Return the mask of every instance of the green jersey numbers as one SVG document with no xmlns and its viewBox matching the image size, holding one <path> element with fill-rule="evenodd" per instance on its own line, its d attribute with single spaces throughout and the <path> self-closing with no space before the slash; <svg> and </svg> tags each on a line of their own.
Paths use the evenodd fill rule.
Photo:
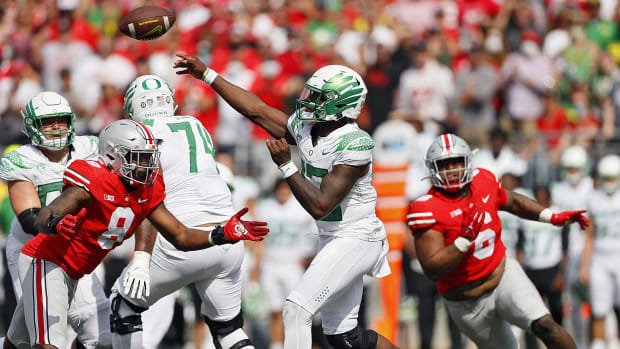
<svg viewBox="0 0 620 349">
<path fill-rule="evenodd" d="M 166 122 L 166 124 L 172 133 L 179 133 L 184 136 L 187 142 L 189 153 L 189 172 L 194 173 L 198 172 L 197 157 L 198 150 L 197 142 L 202 142 L 205 153 L 209 155 L 215 159 L 215 151 L 211 137 L 207 131 L 196 119 L 192 120 L 175 122 Z M 146 125 L 153 126 L 154 122 L 154 119 L 146 119 L 142 122 Z"/>
<path fill-rule="evenodd" d="M 37 193 L 40 199 L 41 207 L 44 207 L 48 205 L 56 198 L 61 194 L 63 186 L 63 182 L 62 181 L 58 182 L 54 182 L 46 184 L 38 185 L 37 189 Z"/>
</svg>

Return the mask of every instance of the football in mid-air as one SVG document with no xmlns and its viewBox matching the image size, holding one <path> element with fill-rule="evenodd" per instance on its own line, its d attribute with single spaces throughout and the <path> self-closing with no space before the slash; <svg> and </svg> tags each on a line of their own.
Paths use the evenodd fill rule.
<svg viewBox="0 0 620 349">
<path fill-rule="evenodd" d="M 119 20 L 118 26 L 120 32 L 132 38 L 140 40 L 153 40 L 163 35 L 171 28 L 175 21 L 176 17 L 174 12 L 163 7 L 146 5 L 135 9 L 130 12 Z"/>
</svg>

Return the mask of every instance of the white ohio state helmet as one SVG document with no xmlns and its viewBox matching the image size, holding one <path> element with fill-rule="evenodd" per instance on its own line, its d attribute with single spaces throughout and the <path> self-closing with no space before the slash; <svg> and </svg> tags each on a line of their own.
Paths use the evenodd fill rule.
<svg viewBox="0 0 620 349">
<path fill-rule="evenodd" d="M 600 179 L 600 185 L 603 190 L 608 194 L 613 194 L 618 188 L 620 184 L 620 156 L 614 154 L 610 154 L 605 156 L 599 161 L 597 169 L 598 175 Z M 609 179 L 615 179 L 615 181 L 609 181 Z"/>
<path fill-rule="evenodd" d="M 430 146 L 427 151 L 425 158 L 425 164 L 431 174 L 431 182 L 433 186 L 441 188 L 447 191 L 454 192 L 459 190 L 471 182 L 473 176 L 472 163 L 473 154 L 468 144 L 461 138 L 453 134 L 444 134 L 437 137 Z M 463 158 L 464 167 L 457 169 L 440 171 L 438 163 L 446 159 Z M 448 175 L 458 171 L 458 180 L 451 183 L 448 179 Z"/>
<path fill-rule="evenodd" d="M 562 177 L 574 186 L 575 186 L 585 177 L 588 170 L 588 155 L 585 149 L 580 146 L 571 146 L 566 148 L 562 154 L 560 159 L 561 173 Z M 569 172 L 570 169 L 577 169 L 580 171 L 573 171 Z"/>
<path fill-rule="evenodd" d="M 129 181 L 130 184 L 138 183 L 145 185 L 151 185 L 155 180 L 158 173 L 160 152 L 159 147 L 162 141 L 153 137 L 149 129 L 141 123 L 134 120 L 125 120 L 127 119 L 113 122 L 106 126 L 99 134 L 99 154 L 101 159 L 112 172 Z"/>
</svg>

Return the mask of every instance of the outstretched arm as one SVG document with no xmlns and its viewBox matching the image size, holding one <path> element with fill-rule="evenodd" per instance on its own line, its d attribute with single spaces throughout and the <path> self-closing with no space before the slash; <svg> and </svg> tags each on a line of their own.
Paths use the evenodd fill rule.
<svg viewBox="0 0 620 349">
<path fill-rule="evenodd" d="M 295 139 L 288 134 L 287 127 L 288 115 L 277 109 L 270 107 L 254 94 L 229 82 L 221 76 L 217 75 L 210 85 L 224 100 L 240 113 L 256 124 L 264 129 L 275 138 L 281 138 L 285 137 L 290 144 L 295 144 Z M 186 68 L 175 73 L 179 74 L 189 74 L 198 79 L 203 80 L 203 75 L 209 71 L 209 68 L 195 56 L 189 56 L 181 54 L 177 54 L 178 58 L 174 63 L 173 68 Z"/>
<path fill-rule="evenodd" d="M 40 232 L 48 235 L 52 235 L 58 233 L 57 229 L 58 223 L 62 221 L 64 217 L 68 217 L 80 207 L 87 205 L 92 197 L 89 192 L 82 188 L 74 186 L 70 186 L 63 191 L 61 195 L 40 211 L 37 220 L 37 227 Z"/>
<path fill-rule="evenodd" d="M 571 211 L 567 211 L 556 213 L 546 208 L 534 200 L 515 192 L 506 189 L 507 199 L 506 204 L 502 207 L 500 209 L 514 214 L 522 218 L 550 223 L 559 226 L 576 222 L 580 225 L 581 229 L 585 229 L 589 225 L 589 221 L 583 214 L 586 210 Z"/>
<path fill-rule="evenodd" d="M 170 213 L 162 202 L 151 213 L 148 218 L 155 228 L 171 243 L 178 249 L 182 251 L 198 250 L 217 245 L 235 242 L 241 240 L 261 241 L 268 232 L 265 222 L 245 221 L 239 218 L 248 211 L 246 209 L 242 210 L 236 214 L 223 226 L 217 226 L 210 232 L 202 230 L 189 228 L 179 222 L 175 216 Z"/>
<path fill-rule="evenodd" d="M 300 203 L 314 219 L 320 219 L 326 216 L 333 211 L 338 204 L 342 201 L 358 179 L 365 175 L 369 169 L 369 164 L 361 166 L 341 165 L 334 166 L 332 170 L 325 174 L 320 186 L 318 188 L 297 171 L 287 177 L 287 181 L 294 195 Z M 281 168 L 291 161 L 291 157 L 290 150 L 287 143 L 283 138 L 278 140 L 268 140 L 266 143 L 274 162 Z"/>
</svg>

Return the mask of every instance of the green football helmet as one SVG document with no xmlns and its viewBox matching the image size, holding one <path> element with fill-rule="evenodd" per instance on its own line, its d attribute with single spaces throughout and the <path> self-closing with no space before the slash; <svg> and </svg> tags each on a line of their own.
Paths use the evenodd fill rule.
<svg viewBox="0 0 620 349">
<path fill-rule="evenodd" d="M 126 115 L 130 118 L 141 122 L 147 119 L 163 116 L 174 116 L 176 109 L 173 93 L 173 91 L 165 81 L 160 77 L 156 75 L 145 75 L 137 77 L 129 86 L 124 97 L 124 110 Z"/>
<path fill-rule="evenodd" d="M 339 65 L 328 65 L 317 70 L 306 82 L 300 98 L 296 100 L 296 114 L 299 120 L 328 121 L 335 121 L 345 117 L 352 119 L 357 119 L 364 104 L 368 90 L 363 80 L 360 75 L 348 67 Z"/>
<path fill-rule="evenodd" d="M 40 92 L 32 98 L 21 112 L 24 121 L 25 131 L 30 140 L 33 145 L 53 150 L 60 150 L 72 144 L 75 136 L 75 130 L 74 126 L 75 116 L 67 100 L 62 96 L 54 92 Z M 51 118 L 62 117 L 66 117 L 67 124 L 67 128 L 56 128 L 44 130 L 46 119 Z"/>
</svg>

